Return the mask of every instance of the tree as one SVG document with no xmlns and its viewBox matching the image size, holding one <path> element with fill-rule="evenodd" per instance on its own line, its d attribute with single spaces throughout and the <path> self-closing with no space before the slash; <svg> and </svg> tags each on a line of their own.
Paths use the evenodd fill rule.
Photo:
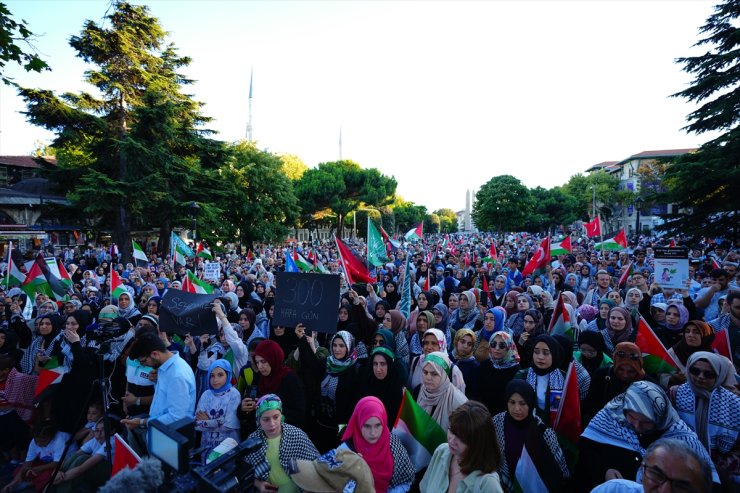
<svg viewBox="0 0 740 493">
<path fill-rule="evenodd" d="M 395 221 L 395 231 L 403 235 L 410 229 L 415 226 L 420 222 L 424 221 L 427 214 L 427 210 L 425 206 L 417 205 L 412 202 L 406 201 L 399 197 L 398 196 L 393 205 L 393 209 Z M 425 227 L 425 232 L 432 232 L 427 229 Z"/>
<path fill-rule="evenodd" d="M 85 80 L 98 90 L 100 97 L 87 93 L 56 95 L 46 90 L 20 89 L 28 108 L 26 114 L 31 122 L 58 133 L 53 145 L 59 150 L 57 181 L 70 184 L 68 197 L 85 216 L 100 216 L 104 226 L 112 226 L 113 238 L 125 258 L 131 251 L 130 232 L 137 219 L 148 215 L 147 205 L 167 204 L 168 208 L 158 211 L 176 219 L 186 214 L 183 202 L 170 200 L 167 195 L 182 198 L 196 177 L 198 137 L 204 131 L 195 129 L 205 120 L 198 114 L 199 105 L 179 92 L 180 85 L 190 83 L 176 71 L 189 63 L 189 59 L 177 56 L 173 46 L 163 47 L 165 32 L 146 7 L 116 1 L 106 18 L 109 26 L 102 26 L 87 20 L 80 35 L 71 37 L 70 43 L 81 59 L 95 67 L 85 72 Z M 166 139 L 158 149 L 148 149 L 145 144 Z M 158 118 L 166 118 L 168 125 L 160 124 Z M 144 128 L 144 121 L 149 121 L 149 128 Z M 164 176 L 175 171 L 177 176 Z"/>
<path fill-rule="evenodd" d="M 527 231 L 537 231 L 544 232 L 549 231 L 562 225 L 566 227 L 575 221 L 579 218 L 578 209 L 578 199 L 575 197 L 566 193 L 562 187 L 555 187 L 551 189 L 545 189 L 540 186 L 530 190 L 534 203 L 533 211 L 525 224 Z"/>
<path fill-rule="evenodd" d="M 604 220 L 608 221 L 614 214 L 614 204 L 619 203 L 619 177 L 600 170 L 586 175 L 578 174 L 571 176 L 568 182 L 562 187 L 562 191 L 576 200 L 575 212 L 578 218 L 585 219 L 592 217 L 594 186 L 596 201 L 596 212 L 601 215 Z"/>
<path fill-rule="evenodd" d="M 299 208 L 292 182 L 283 172 L 283 163 L 280 157 L 263 150 L 258 150 L 254 143 L 245 140 L 232 145 L 232 157 L 221 171 L 221 180 L 226 186 L 224 197 L 218 203 L 219 208 L 224 211 L 224 215 L 205 222 L 218 238 L 223 240 L 235 238 L 249 247 L 256 241 L 280 242 L 285 238 L 299 215 Z"/>
<path fill-rule="evenodd" d="M 487 231 L 496 230 L 500 232 L 522 230 L 529 214 L 533 211 L 534 204 L 529 189 L 522 184 L 518 179 L 510 175 L 500 175 L 492 178 L 477 192 L 472 214 L 476 225 L 480 230 Z"/>
<path fill-rule="evenodd" d="M 282 164 L 282 171 L 287 177 L 293 181 L 299 180 L 304 173 L 310 168 L 296 155 L 290 154 L 282 154 L 280 157 Z"/>
<path fill-rule="evenodd" d="M 740 180 L 740 110 L 740 85 L 740 28 L 737 21 L 740 16 L 740 0 L 727 0 L 714 7 L 714 13 L 708 17 L 700 32 L 704 36 L 695 45 L 709 48 L 702 56 L 679 58 L 676 62 L 684 65 L 684 71 L 695 76 L 690 87 L 673 95 L 702 105 L 687 116 L 688 125 L 683 129 L 698 135 L 708 131 L 720 132 L 718 137 L 702 145 L 698 151 L 681 156 L 665 173 L 666 193 L 660 198 L 674 205 L 672 213 L 664 216 L 666 222 L 657 228 L 672 235 L 683 234 L 695 240 L 705 236 L 711 237 L 732 235 L 734 242 L 738 241 L 738 212 L 740 208 L 740 195 L 735 191 Z"/>
<path fill-rule="evenodd" d="M 16 63 L 22 65 L 25 70 L 39 72 L 50 69 L 46 62 L 40 59 L 31 45 L 31 41 L 34 37 L 33 33 L 29 30 L 25 21 L 17 22 L 13 20 L 12 16 L 5 3 L 0 2 L 0 78 L 6 85 L 15 85 L 11 78 L 4 75 L 5 71 L 5 65 L 10 62 Z M 25 52 L 18 43 L 24 43 L 35 52 Z"/>
<path fill-rule="evenodd" d="M 458 231 L 457 215 L 454 211 L 448 208 L 442 208 L 433 212 L 440 218 L 440 229 L 442 233 L 452 233 Z"/>
<path fill-rule="evenodd" d="M 308 169 L 296 183 L 295 188 L 297 196 L 305 214 L 315 214 L 328 209 L 337 215 L 338 235 L 342 236 L 345 219 L 349 213 L 358 209 L 364 204 L 371 207 L 377 207 L 387 204 L 395 194 L 397 183 L 393 177 L 387 177 L 374 168 L 364 169 L 357 163 L 347 160 L 320 163 L 317 168 Z"/>
</svg>

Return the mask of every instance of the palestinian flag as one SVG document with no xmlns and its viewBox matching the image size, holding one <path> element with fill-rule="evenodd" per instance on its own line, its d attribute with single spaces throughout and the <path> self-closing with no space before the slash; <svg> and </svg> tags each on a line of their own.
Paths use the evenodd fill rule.
<svg viewBox="0 0 740 493">
<path fill-rule="evenodd" d="M 623 229 L 612 238 L 599 243 L 594 244 L 594 250 L 599 250 L 620 251 L 627 248 L 627 242 L 626 235 L 624 229 Z"/>
<path fill-rule="evenodd" d="M 8 251 L 7 271 L 5 283 L 7 289 L 11 286 L 22 286 L 26 279 L 26 275 L 20 271 L 18 267 L 12 259 L 12 242 L 9 242 Z"/>
<path fill-rule="evenodd" d="M 401 243 L 390 237 L 381 225 L 380 230 L 380 232 L 384 240 L 385 241 L 389 243 L 392 247 L 398 249 L 401 245 Z"/>
<path fill-rule="evenodd" d="M 572 341 L 574 340 L 573 321 L 571 321 L 569 313 L 566 309 L 564 300 L 562 294 L 558 298 L 554 311 L 552 315 L 549 327 L 549 335 L 565 335 Z"/>
<path fill-rule="evenodd" d="M 359 282 L 372 284 L 378 282 L 370 273 L 363 263 L 341 239 L 335 236 L 335 240 L 340 258 L 341 264 L 348 281 L 349 286 Z"/>
<path fill-rule="evenodd" d="M 530 427 L 525 438 L 525 443 L 515 470 L 514 479 L 514 492 L 529 493 L 540 493 L 552 491 L 560 491 L 562 480 L 562 474 L 549 449 L 541 437 L 531 435 L 538 435 L 537 427 Z"/>
<path fill-rule="evenodd" d="M 213 254 L 212 256 L 211 251 L 204 246 L 203 242 L 199 242 L 197 246 L 196 252 L 196 256 L 199 257 L 204 258 L 208 260 L 212 260 L 213 258 Z"/>
<path fill-rule="evenodd" d="M 712 269 L 720 269 L 722 268 L 716 257 L 712 255 L 711 257 L 710 255 Z"/>
<path fill-rule="evenodd" d="M 654 374 L 661 373 L 672 373 L 678 371 L 678 366 L 661 342 L 644 319 L 640 316 L 635 343 L 641 350 L 643 355 L 644 363 L 643 367 L 646 372 Z"/>
<path fill-rule="evenodd" d="M 368 218 L 367 245 L 367 255 L 369 263 L 377 267 L 382 265 L 389 260 L 386 254 L 386 250 L 382 235 L 378 230 L 374 224 L 373 221 Z"/>
<path fill-rule="evenodd" d="M 580 394 L 575 363 L 571 361 L 566 374 L 564 387 L 557 413 L 552 421 L 554 430 L 558 436 L 558 440 L 566 456 L 567 462 L 572 471 L 578 459 L 578 446 L 579 438 L 582 432 L 580 404 Z"/>
<path fill-rule="evenodd" d="M 188 269 L 187 271 L 187 275 L 183 282 L 182 289 L 184 291 L 197 294 L 212 294 L 214 290 L 212 286 L 206 282 L 199 279 Z"/>
<path fill-rule="evenodd" d="M 431 283 L 430 279 L 432 275 L 428 274 L 425 276 L 425 280 L 424 284 L 423 291 L 429 292 L 431 287 L 430 285 Z"/>
<path fill-rule="evenodd" d="M 53 299 L 55 296 L 49 283 L 37 259 L 37 260 L 33 262 L 29 271 L 21 287 L 21 288 L 31 300 L 34 300 L 37 293 L 41 293 Z"/>
<path fill-rule="evenodd" d="M 408 231 L 404 236 L 407 241 L 421 240 L 423 236 L 423 221 Z"/>
<path fill-rule="evenodd" d="M 254 260 L 255 258 L 255 257 L 251 249 L 249 249 L 246 256 L 246 260 L 250 262 Z"/>
<path fill-rule="evenodd" d="M 395 421 L 392 433 L 398 437 L 406 449 L 413 465 L 417 471 L 421 470 L 427 467 L 436 448 L 447 441 L 446 433 L 433 418 L 416 403 L 408 390 L 404 388 L 404 394 L 398 416 Z"/>
<path fill-rule="evenodd" d="M 627 267 L 620 277 L 619 281 L 618 282 L 618 287 L 622 288 L 622 286 L 626 285 L 627 280 L 634 272 L 634 264 L 631 260 Z"/>
<path fill-rule="evenodd" d="M 122 470 L 128 468 L 133 469 L 141 462 L 141 458 L 136 453 L 124 440 L 117 432 L 114 436 L 113 462 L 111 476 L 112 477 Z"/>
<path fill-rule="evenodd" d="M 60 274 L 60 281 L 64 287 L 68 290 L 72 289 L 73 285 L 73 281 L 72 281 L 70 276 L 63 263 L 57 258 L 57 267 Z"/>
<path fill-rule="evenodd" d="M 34 391 L 34 403 L 38 403 L 44 400 L 55 390 L 54 386 L 60 383 L 65 373 L 64 367 L 59 365 L 57 358 L 51 358 L 46 364 L 39 374 Z"/>
<path fill-rule="evenodd" d="M 133 257 L 135 266 L 147 267 L 149 262 L 147 257 L 144 251 L 138 243 L 132 240 L 132 245 Z"/>
<path fill-rule="evenodd" d="M 540 271 L 544 271 L 549 263 L 551 258 L 550 251 L 550 238 L 548 235 L 542 242 L 540 246 L 531 259 L 526 264 L 522 272 L 522 276 L 525 277 L 533 273 Z"/>
<path fill-rule="evenodd" d="M 111 269 L 111 287 L 110 285 L 111 293 L 111 300 L 117 300 L 120 295 L 128 292 L 122 282 L 120 277 L 115 269 Z"/>
<path fill-rule="evenodd" d="M 496 251 L 495 243 L 492 242 L 490 247 L 489 250 L 489 255 L 481 260 L 483 263 L 487 263 L 491 265 L 492 266 L 496 263 L 498 256 L 497 249 Z"/>
<path fill-rule="evenodd" d="M 733 359 L 731 350 L 731 346 L 729 338 L 729 332 L 726 330 L 722 330 L 718 332 L 715 332 L 715 336 L 713 341 L 711 347 L 715 353 L 719 354 L 726 357 L 732 361 Z"/>
<path fill-rule="evenodd" d="M 584 223 L 584 226 L 586 230 L 586 237 L 593 237 L 600 236 L 602 233 L 600 220 L 600 216 L 597 215 L 592 221 Z"/>
<path fill-rule="evenodd" d="M 311 272 L 314 270 L 314 266 L 296 250 L 294 248 L 293 253 L 293 260 L 296 265 L 301 272 Z"/>
<path fill-rule="evenodd" d="M 550 252 L 551 256 L 562 255 L 566 255 L 572 253 L 571 240 L 570 236 L 567 236 L 564 240 L 558 243 L 552 243 Z"/>
</svg>

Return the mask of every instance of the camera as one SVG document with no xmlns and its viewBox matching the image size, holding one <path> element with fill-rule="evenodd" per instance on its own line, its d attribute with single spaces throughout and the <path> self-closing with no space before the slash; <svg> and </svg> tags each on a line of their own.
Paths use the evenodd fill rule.
<svg viewBox="0 0 740 493">
<path fill-rule="evenodd" d="M 128 331 L 128 327 L 121 327 L 117 322 L 105 322 L 105 323 L 88 327 L 85 333 L 89 341 L 90 340 L 102 342 L 117 338 L 123 335 Z"/>
</svg>

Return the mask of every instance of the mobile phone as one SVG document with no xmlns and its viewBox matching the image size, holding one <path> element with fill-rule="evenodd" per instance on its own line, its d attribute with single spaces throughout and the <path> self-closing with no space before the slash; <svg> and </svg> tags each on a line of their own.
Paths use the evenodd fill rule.
<svg viewBox="0 0 740 493">
<path fill-rule="evenodd" d="M 250 399 L 256 400 L 257 396 L 257 386 L 255 385 L 249 385 L 247 389 L 246 396 L 247 394 Z"/>
</svg>

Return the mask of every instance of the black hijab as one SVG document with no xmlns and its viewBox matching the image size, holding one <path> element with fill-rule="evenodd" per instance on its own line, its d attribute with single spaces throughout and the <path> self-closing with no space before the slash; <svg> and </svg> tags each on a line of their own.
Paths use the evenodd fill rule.
<svg viewBox="0 0 740 493">
<path fill-rule="evenodd" d="M 535 347 L 540 342 L 544 342 L 548 347 L 551 353 L 552 359 L 552 364 L 549 368 L 543 369 L 538 368 L 534 363 L 533 356 L 532 357 L 533 362 L 531 366 L 532 370 L 539 376 L 546 375 L 560 368 L 562 360 L 562 350 L 560 345 L 556 339 L 551 336 L 545 334 L 541 334 L 535 338 L 532 348 L 533 352 Z"/>
<path fill-rule="evenodd" d="M 581 365 L 592 375 L 601 365 L 605 348 L 605 345 L 603 337 L 601 333 L 596 331 L 586 330 L 579 335 L 579 344 L 587 344 L 595 349 L 597 353 L 595 357 L 591 359 L 585 358 L 581 352 Z"/>
<path fill-rule="evenodd" d="M 385 346 L 383 346 L 387 351 L 374 351 L 371 355 L 368 363 L 362 367 L 361 374 L 362 388 L 365 389 L 362 396 L 374 396 L 381 400 L 386 410 L 387 415 L 394 418 L 388 420 L 388 426 L 391 430 L 393 426 L 393 420 L 398 413 L 403 395 L 403 389 L 405 381 L 399 369 L 396 361 L 386 352 L 393 353 L 392 349 Z M 383 380 L 379 380 L 375 375 L 373 371 L 373 360 L 377 357 L 381 357 L 386 361 L 387 367 L 387 375 Z"/>
</svg>

